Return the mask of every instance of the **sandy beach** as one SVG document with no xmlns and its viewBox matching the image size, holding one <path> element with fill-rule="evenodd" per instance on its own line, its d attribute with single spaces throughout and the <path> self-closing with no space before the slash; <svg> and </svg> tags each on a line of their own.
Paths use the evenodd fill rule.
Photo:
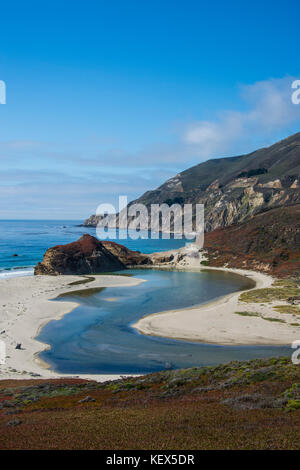
<svg viewBox="0 0 300 470">
<path fill-rule="evenodd" d="M 88 283 L 80 283 L 87 280 L 87 276 L 30 276 L 1 279 L 0 284 L 1 311 L 0 318 L 0 340 L 4 341 L 6 346 L 6 363 L 0 366 L 0 379 L 44 377 L 42 378 L 70 377 L 70 374 L 58 374 L 51 370 L 37 355 L 49 346 L 35 339 L 41 328 L 49 321 L 59 319 L 74 309 L 78 304 L 69 301 L 53 302 L 56 297 L 63 293 L 94 288 L 121 286 L 136 286 L 144 280 L 123 276 L 108 275 L 92 276 Z M 300 337 L 299 327 L 291 325 L 295 319 L 292 315 L 284 315 L 285 322 L 267 321 L 268 318 L 281 320 L 282 316 L 272 309 L 274 303 L 262 304 L 257 303 L 245 304 L 239 302 L 240 292 L 235 292 L 210 303 L 194 307 L 157 313 L 141 318 L 134 326 L 141 334 L 225 345 L 289 345 Z M 257 288 L 270 287 L 274 280 L 271 276 L 257 272 L 238 269 L 218 268 L 210 268 L 200 265 L 201 257 L 197 259 L 185 257 L 183 262 L 155 267 L 159 269 L 181 269 L 186 270 L 217 269 L 246 276 L 254 281 Z M 75 376 L 101 381 L 118 378 L 116 375 L 85 375 L 79 374 Z M 245 316 L 235 313 L 246 310 L 259 316 Z M 21 343 L 21 349 L 16 349 L 17 343 Z"/>
<path fill-rule="evenodd" d="M 279 301 L 261 304 L 257 303 L 245 303 L 239 301 L 240 292 L 236 292 L 206 304 L 194 307 L 157 313 L 142 318 L 132 326 L 143 334 L 192 341 L 225 345 L 289 345 L 300 338 L 299 326 L 292 325 L 298 318 L 294 315 L 284 315 L 284 323 L 281 323 L 283 315 L 273 310 L 274 305 L 286 304 Z M 270 287 L 274 280 L 271 276 L 258 272 L 239 269 L 219 268 L 211 268 L 205 267 L 205 269 L 221 270 L 246 276 L 256 283 L 254 289 Z M 259 316 L 241 315 L 235 312 L 247 311 L 247 314 L 256 314 Z M 191 266 L 196 266 L 194 261 Z"/>
<path fill-rule="evenodd" d="M 62 293 L 93 288 L 121 286 L 134 286 L 144 281 L 126 276 L 103 275 L 97 276 L 88 276 L 95 280 L 82 284 L 69 285 L 72 283 L 86 280 L 85 276 L 27 276 L 4 279 L 0 280 L 0 340 L 4 341 L 6 346 L 6 364 L 0 364 L 0 379 L 11 379 L 16 378 L 20 379 L 33 378 L 53 378 L 70 375 L 58 374 L 49 369 L 46 364 L 36 356 L 48 346 L 40 342 L 35 338 L 42 327 L 49 321 L 59 319 L 74 309 L 78 304 L 69 301 L 57 302 L 51 301 Z M 79 377 L 95 379 L 99 381 L 112 380 L 120 377 L 113 375 L 81 375 Z M 16 349 L 17 343 L 21 343 L 21 349 Z"/>
</svg>

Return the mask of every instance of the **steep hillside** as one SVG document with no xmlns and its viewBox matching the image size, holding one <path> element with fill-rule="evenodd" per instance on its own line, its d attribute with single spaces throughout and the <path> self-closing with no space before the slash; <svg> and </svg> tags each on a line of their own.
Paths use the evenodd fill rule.
<svg viewBox="0 0 300 470">
<path fill-rule="evenodd" d="M 262 270 L 276 275 L 280 277 L 293 276 L 300 277 L 300 203 L 298 205 L 273 209 L 255 216 L 246 222 L 224 228 L 219 228 L 205 235 L 204 247 L 208 252 L 209 259 L 208 264 L 212 266 L 222 266 L 225 264 L 230 267 L 235 267 Z"/>
<path fill-rule="evenodd" d="M 210 231 L 220 227 L 225 227 L 246 220 L 253 215 L 270 208 L 295 204 L 300 202 L 300 132 L 267 148 L 261 149 L 246 155 L 228 158 L 212 159 L 184 171 L 172 178 L 155 190 L 147 192 L 134 202 L 143 203 L 148 207 L 152 204 L 195 203 L 205 204 L 205 217 L 206 231 Z M 102 217 L 92 216 L 84 222 L 88 226 L 95 226 Z"/>
</svg>

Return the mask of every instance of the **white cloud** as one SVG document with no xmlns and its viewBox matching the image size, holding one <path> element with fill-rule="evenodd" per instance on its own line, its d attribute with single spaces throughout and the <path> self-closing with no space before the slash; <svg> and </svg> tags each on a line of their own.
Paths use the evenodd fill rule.
<svg viewBox="0 0 300 470">
<path fill-rule="evenodd" d="M 246 105 L 246 109 L 242 111 L 231 110 L 220 112 L 214 121 L 201 121 L 189 124 L 184 134 L 184 142 L 193 147 L 199 157 L 206 158 L 214 156 L 218 153 L 224 154 L 235 150 L 240 146 L 247 147 L 251 141 L 256 142 L 263 138 L 266 142 L 274 137 L 275 133 L 285 130 L 290 125 L 299 121 L 300 125 L 300 107 L 293 104 L 291 100 L 292 91 L 291 86 L 294 78 L 288 77 L 281 79 L 274 79 L 266 81 L 258 82 L 252 85 L 247 85 L 241 86 L 241 95 Z"/>
<path fill-rule="evenodd" d="M 99 139 L 90 140 L 77 139 L 70 143 L 62 142 L 57 143 L 29 140 L 15 140 L 0 142 L 0 218 L 12 217 L 21 218 L 31 217 L 52 218 L 63 215 L 67 218 L 84 218 L 91 214 L 101 202 L 116 203 L 119 194 L 126 194 L 129 200 L 135 199 L 147 190 L 157 187 L 180 171 L 209 158 L 241 154 L 275 142 L 285 135 L 291 134 L 293 128 L 300 130 L 300 105 L 294 105 L 291 100 L 293 77 L 287 77 L 283 79 L 270 80 L 240 87 L 239 109 L 235 109 L 220 111 L 214 120 L 204 120 L 188 124 L 182 132 L 182 124 L 176 138 L 169 142 L 157 142 L 135 151 L 131 151 L 119 145 L 117 141 L 103 142 Z"/>
</svg>

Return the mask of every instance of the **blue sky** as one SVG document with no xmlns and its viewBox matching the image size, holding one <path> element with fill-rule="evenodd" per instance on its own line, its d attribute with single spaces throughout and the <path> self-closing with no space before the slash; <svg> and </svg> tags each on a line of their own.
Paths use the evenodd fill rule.
<svg viewBox="0 0 300 470">
<path fill-rule="evenodd" d="M 189 0 L 63 1 L 65 2 L 17 1 L 1 5 L 0 54 L 0 80 L 6 81 L 8 102 L 0 107 L 0 218 L 41 218 L 82 219 L 95 212 L 97 205 L 104 202 L 116 202 L 118 195 L 127 195 L 130 200 L 159 185 L 179 171 L 209 158 L 240 154 L 264 146 L 300 130 L 300 108 L 290 103 L 291 84 L 294 79 L 300 79 L 299 2 L 218 1 L 208 2 Z"/>
</svg>

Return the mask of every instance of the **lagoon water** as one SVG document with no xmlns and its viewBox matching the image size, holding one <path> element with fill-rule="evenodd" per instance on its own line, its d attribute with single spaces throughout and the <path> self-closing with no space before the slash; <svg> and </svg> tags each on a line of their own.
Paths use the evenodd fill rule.
<svg viewBox="0 0 300 470">
<path fill-rule="evenodd" d="M 290 354 L 289 348 L 269 347 L 226 347 L 193 343 L 145 336 L 141 335 L 129 325 L 144 315 L 161 311 L 185 307 L 206 302 L 231 292 L 246 288 L 247 280 L 242 277 L 222 272 L 181 272 L 149 270 L 132 270 L 125 273 L 145 279 L 145 283 L 132 287 L 107 288 L 86 298 L 78 295 L 73 298 L 81 305 L 61 320 L 48 323 L 41 332 L 39 338 L 43 341 L 51 345 L 51 349 L 41 354 L 42 358 L 50 364 L 57 371 L 69 373 L 138 373 L 156 371 L 168 367 L 184 367 L 210 365 L 235 359 L 244 359 L 284 354 Z M 95 228 L 79 227 L 80 221 L 47 220 L 41 221 L 1 220 L 0 225 L 0 278 L 21 275 L 32 275 L 34 267 L 49 247 L 74 241 L 86 232 L 95 235 Z M 146 234 L 142 234 L 141 238 L 137 239 L 116 240 L 132 249 L 147 253 L 181 248 L 187 241 L 174 239 L 149 239 Z M 109 239 L 115 239 L 113 233 L 109 233 Z"/>
<path fill-rule="evenodd" d="M 141 335 L 130 326 L 139 318 L 147 314 L 204 303 L 223 295 L 250 287 L 247 278 L 218 271 L 189 272 L 136 269 L 125 273 L 148 281 L 137 286 L 106 288 L 93 295 L 70 294 L 64 298 L 81 303 L 78 307 L 58 321 L 52 321 L 43 328 L 38 339 L 50 345 L 51 349 L 40 354 L 41 358 L 51 365 L 54 370 L 65 373 L 107 373 L 116 374 L 143 373 L 157 371 L 167 368 L 176 368 L 218 364 L 230 361 L 290 354 L 289 348 L 264 346 L 222 346 L 202 344 Z"/>
</svg>

